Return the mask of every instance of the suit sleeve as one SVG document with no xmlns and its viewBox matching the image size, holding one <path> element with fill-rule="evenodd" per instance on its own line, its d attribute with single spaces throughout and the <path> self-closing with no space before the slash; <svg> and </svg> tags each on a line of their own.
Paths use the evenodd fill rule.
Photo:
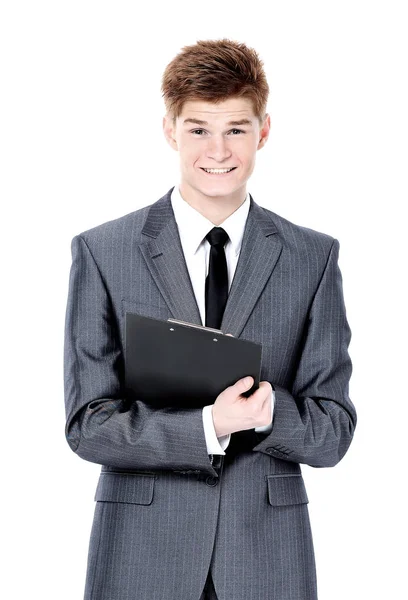
<svg viewBox="0 0 408 600">
<path fill-rule="evenodd" d="M 348 351 L 351 334 L 346 315 L 342 287 L 342 277 L 338 264 L 339 242 L 334 240 L 321 278 L 310 308 L 304 333 L 300 356 L 292 387 L 288 389 L 270 381 L 275 391 L 275 405 L 272 431 L 266 436 L 254 433 L 258 442 L 253 449 L 284 460 L 307 464 L 314 467 L 330 467 L 336 465 L 346 453 L 352 440 L 357 419 L 355 408 L 348 395 L 348 389 L 352 366 Z"/>
<path fill-rule="evenodd" d="M 217 477 L 217 473 L 212 467 L 207 451 L 202 418 L 202 409 L 179 410 L 174 408 L 154 409 L 139 400 L 129 402 L 123 395 L 124 359 L 119 336 L 119 332 L 110 297 L 102 276 L 86 242 L 81 235 L 74 237 L 71 244 L 72 260 L 65 320 L 64 349 L 64 389 L 66 416 L 66 438 L 71 449 L 83 459 L 103 465 L 140 470 L 161 470 L 205 472 Z"/>
</svg>

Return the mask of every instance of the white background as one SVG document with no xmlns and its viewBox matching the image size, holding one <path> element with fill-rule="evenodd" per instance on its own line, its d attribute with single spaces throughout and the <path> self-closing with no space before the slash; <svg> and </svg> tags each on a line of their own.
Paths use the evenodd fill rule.
<svg viewBox="0 0 408 600">
<path fill-rule="evenodd" d="M 271 138 L 258 155 L 256 169 L 247 187 L 257 203 L 295 222 L 330 234 L 340 240 L 340 260 L 348 318 L 353 332 L 350 350 L 354 365 L 350 393 L 359 415 L 355 438 L 345 458 L 334 469 L 303 468 L 309 496 L 319 582 L 319 600 L 401 599 L 407 595 L 407 496 L 406 425 L 407 419 L 406 224 L 403 212 L 407 199 L 408 119 L 406 2 L 306 1 L 226 3 L 92 1 L 2 2 L 0 6 L 1 149 L 2 365 L 2 545 L 6 551 L 0 593 L 7 600 L 36 597 L 46 600 L 82 599 L 95 489 L 100 467 L 77 458 L 64 439 L 63 332 L 71 260 L 70 241 L 75 234 L 159 200 L 178 179 L 178 156 L 166 143 L 161 129 L 164 110 L 160 90 L 162 71 L 182 47 L 202 39 L 228 37 L 255 47 L 263 60 L 271 90 L 268 108 L 272 122 Z"/>
</svg>

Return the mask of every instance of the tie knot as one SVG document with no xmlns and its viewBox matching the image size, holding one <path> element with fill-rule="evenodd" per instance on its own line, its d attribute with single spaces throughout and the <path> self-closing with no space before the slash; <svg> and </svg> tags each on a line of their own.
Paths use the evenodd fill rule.
<svg viewBox="0 0 408 600">
<path fill-rule="evenodd" d="M 219 227 L 215 227 L 205 236 L 211 246 L 218 246 L 218 245 L 223 247 L 229 238 L 228 234 L 226 232 L 223 228 Z"/>
</svg>

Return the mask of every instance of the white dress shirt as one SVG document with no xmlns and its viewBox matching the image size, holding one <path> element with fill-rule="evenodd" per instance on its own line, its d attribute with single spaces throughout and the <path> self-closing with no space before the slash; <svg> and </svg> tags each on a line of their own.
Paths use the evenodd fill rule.
<svg viewBox="0 0 408 600">
<path fill-rule="evenodd" d="M 210 243 L 204 238 L 215 225 L 185 201 L 181 195 L 177 184 L 171 193 L 171 202 L 187 267 L 203 325 L 205 324 L 205 281 L 209 268 Z M 229 237 L 229 239 L 224 246 L 228 272 L 228 290 L 230 289 L 239 257 L 244 230 L 250 206 L 249 193 L 240 207 L 219 225 L 225 230 Z M 217 438 L 212 417 L 212 405 L 203 407 L 203 424 L 208 454 L 220 454 L 225 455 L 225 450 L 230 441 L 230 434 Z M 254 431 L 269 432 L 272 428 L 273 412 L 275 400 L 274 393 L 272 389 L 271 398 L 272 419 L 269 425 L 256 427 Z"/>
</svg>

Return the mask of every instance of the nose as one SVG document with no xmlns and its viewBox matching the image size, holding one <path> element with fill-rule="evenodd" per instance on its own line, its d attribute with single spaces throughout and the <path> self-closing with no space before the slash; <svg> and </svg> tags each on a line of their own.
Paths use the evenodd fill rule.
<svg viewBox="0 0 408 600">
<path fill-rule="evenodd" d="M 213 135 L 209 140 L 206 154 L 208 158 L 211 158 L 219 162 L 223 161 L 231 156 L 231 152 L 228 147 L 228 143 L 222 135 Z"/>
</svg>

